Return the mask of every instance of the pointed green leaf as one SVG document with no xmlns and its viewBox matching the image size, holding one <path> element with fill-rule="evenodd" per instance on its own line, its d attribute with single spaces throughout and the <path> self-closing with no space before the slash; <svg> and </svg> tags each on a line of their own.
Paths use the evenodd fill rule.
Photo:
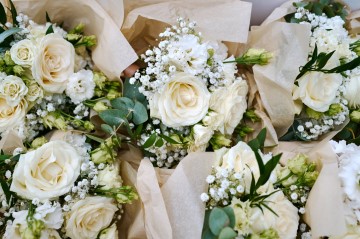
<svg viewBox="0 0 360 239">
<path fill-rule="evenodd" d="M 148 120 L 148 115 L 146 107 L 141 103 L 137 101 L 136 100 L 135 105 L 133 111 L 133 120 L 134 124 L 138 125 L 144 123 Z"/>
<path fill-rule="evenodd" d="M 324 55 L 324 56 L 318 58 L 317 63 L 317 67 L 320 69 L 322 69 L 327 63 L 331 57 L 335 52 L 336 51 L 333 51 L 329 53 Z"/>
<path fill-rule="evenodd" d="M 7 16 L 3 5 L 0 3 L 0 23 L 4 25 L 6 24 L 7 20 Z"/>
<path fill-rule="evenodd" d="M 170 137 L 163 134 L 158 135 L 165 140 L 167 142 L 171 144 L 182 144 L 182 142 L 178 142 Z"/>
<path fill-rule="evenodd" d="M 53 33 L 54 33 L 53 27 L 52 23 L 48 28 L 46 32 L 46 35 Z"/>
<path fill-rule="evenodd" d="M 16 19 L 17 15 L 17 12 L 15 7 L 12 1 L 10 0 L 9 0 L 11 8 L 10 9 L 11 14 L 12 16 L 13 24 L 16 25 L 18 23 Z"/>
<path fill-rule="evenodd" d="M 143 145 L 143 148 L 148 148 L 152 146 L 152 144 L 153 146 L 157 138 L 157 136 L 155 133 L 153 134 L 147 139 Z"/>
<path fill-rule="evenodd" d="M 49 16 L 47 10 L 46 13 L 46 22 L 52 23 L 51 22 L 51 20 Z"/>
<path fill-rule="evenodd" d="M 11 196 L 10 188 L 9 187 L 5 180 L 0 179 L 0 186 L 1 186 L 6 198 L 7 203 L 9 203 Z"/>
<path fill-rule="evenodd" d="M 97 141 L 95 142 L 101 143 L 105 141 L 104 139 L 88 134 L 85 134 L 85 136 L 92 140 Z"/>
<path fill-rule="evenodd" d="M 158 139 L 155 144 L 156 147 L 160 147 L 164 145 L 164 142 L 162 138 L 158 138 Z"/>
</svg>

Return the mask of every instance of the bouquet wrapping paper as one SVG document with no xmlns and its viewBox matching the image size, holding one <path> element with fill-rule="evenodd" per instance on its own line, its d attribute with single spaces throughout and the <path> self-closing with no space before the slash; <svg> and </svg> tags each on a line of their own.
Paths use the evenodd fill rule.
<svg viewBox="0 0 360 239">
<path fill-rule="evenodd" d="M 85 34 L 92 34 L 97 36 L 98 42 L 97 46 L 92 51 L 92 58 L 96 66 L 107 75 L 110 79 L 119 78 L 122 71 L 137 59 L 137 56 L 116 25 L 113 20 L 99 3 L 94 0 L 79 0 L 75 1 L 69 0 L 60 1 L 52 0 L 14 0 L 17 11 L 26 14 L 36 22 L 41 23 L 45 23 L 45 14 L 48 13 L 52 21 L 59 24 L 64 22 L 64 28 L 68 29 L 75 26 L 80 23 L 86 24 Z M 2 0 L 5 6 L 9 4 L 7 1 Z M 115 4 L 115 1 L 110 1 Z"/>
</svg>

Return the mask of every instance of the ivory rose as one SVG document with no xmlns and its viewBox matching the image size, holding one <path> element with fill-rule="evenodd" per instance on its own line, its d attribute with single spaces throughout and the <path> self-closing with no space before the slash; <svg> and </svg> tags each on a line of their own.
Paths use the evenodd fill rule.
<svg viewBox="0 0 360 239">
<path fill-rule="evenodd" d="M 309 72 L 299 79 L 298 82 L 299 85 L 294 87 L 293 94 L 293 99 L 295 100 L 300 99 L 305 105 L 314 110 L 318 112 L 326 112 L 334 101 L 336 97 L 337 92 L 342 82 L 342 76 L 339 74 L 327 74 L 320 72 Z"/>
<path fill-rule="evenodd" d="M 18 42 L 11 47 L 10 52 L 12 60 L 18 65 L 26 67 L 32 67 L 36 52 L 36 47 L 31 40 L 27 39 L 25 39 Z"/>
<path fill-rule="evenodd" d="M 8 104 L 6 98 L 0 96 L 0 132 L 3 132 L 10 129 L 14 129 L 17 126 L 21 125 L 24 121 L 28 105 L 26 101 L 22 100 L 19 104 L 13 107 Z"/>
<path fill-rule="evenodd" d="M 73 185 L 80 173 L 81 159 L 76 150 L 68 143 L 61 141 L 50 141 L 39 148 L 22 155 L 21 155 L 18 163 L 15 168 L 13 175 L 13 179 L 10 190 L 16 193 L 20 196 L 27 199 L 32 199 L 37 198 L 41 200 L 53 199 L 70 191 Z"/>
<path fill-rule="evenodd" d="M 168 83 L 166 83 L 161 93 L 156 93 L 152 99 L 150 99 L 150 112 L 152 117 L 160 118 L 166 126 L 171 127 L 190 126 L 202 120 L 207 113 L 209 107 L 210 93 L 207 89 L 206 85 L 199 79 L 191 75 L 184 73 L 176 73 Z"/>
<path fill-rule="evenodd" d="M 72 207 L 71 210 L 67 216 L 66 225 L 66 236 L 67 236 L 73 239 L 96 239 L 100 231 L 108 227 L 112 221 L 115 213 L 118 209 L 113 202 L 113 199 L 99 196 L 93 197 L 88 197 L 75 203 Z"/>
<path fill-rule="evenodd" d="M 33 64 L 32 69 L 33 76 L 36 81 L 47 91 L 53 93 L 61 93 L 65 90 L 67 81 L 70 75 L 74 72 L 75 62 L 75 52 L 74 48 L 71 43 L 62 38 L 59 34 L 53 33 L 44 36 L 40 43 L 38 47 L 38 51 Z"/>
<path fill-rule="evenodd" d="M 28 88 L 27 87 L 21 78 L 20 78 L 16 76 L 10 75 L 5 77 L 1 82 L 0 80 L 0 95 L 1 95 L 6 98 L 7 104 L 13 107 L 17 106 L 23 98 L 28 92 Z"/>
</svg>

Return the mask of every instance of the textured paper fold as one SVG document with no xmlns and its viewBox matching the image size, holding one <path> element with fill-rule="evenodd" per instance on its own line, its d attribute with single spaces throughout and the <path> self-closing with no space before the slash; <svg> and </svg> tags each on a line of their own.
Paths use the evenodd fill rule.
<svg viewBox="0 0 360 239">
<path fill-rule="evenodd" d="M 47 12 L 53 22 L 61 23 L 64 22 L 64 27 L 65 29 L 73 27 L 80 23 L 84 23 L 86 25 L 85 30 L 86 34 L 93 34 L 97 36 L 98 43 L 92 52 L 92 58 L 96 66 L 107 75 L 110 79 L 119 78 L 122 71 L 132 63 L 137 60 L 137 56 L 118 28 L 118 27 L 104 9 L 94 0 L 60 0 L 13 0 L 18 12 L 26 13 L 30 18 L 36 22 L 41 23 L 45 23 L 45 13 Z M 5 4 L 8 5 L 7 0 Z"/>
<path fill-rule="evenodd" d="M 126 13 L 126 17 L 122 27 L 122 31 L 137 53 L 141 53 L 151 45 L 157 45 L 155 40 L 168 24 L 176 24 L 176 19 L 179 17 L 187 18 L 192 21 L 196 21 L 198 26 L 198 31 L 200 31 L 207 40 L 216 40 L 243 43 L 247 42 L 251 11 L 251 3 L 234 0 L 208 1 L 172 1 L 168 2 L 150 1 L 140 1 L 135 3 L 134 1 L 126 1 L 125 4 Z"/>
<path fill-rule="evenodd" d="M 306 25 L 293 24 L 281 22 L 274 22 L 266 25 L 252 28 L 250 35 L 250 41 L 248 45 L 254 48 L 262 48 L 273 53 L 273 57 L 270 63 L 264 66 L 256 65 L 253 68 L 254 76 L 263 105 L 266 110 L 279 137 L 286 133 L 288 129 L 293 123 L 295 113 L 295 109 L 292 97 L 292 91 L 295 79 L 299 72 L 299 67 L 305 64 L 307 61 L 309 49 L 310 33 L 310 26 Z"/>
</svg>

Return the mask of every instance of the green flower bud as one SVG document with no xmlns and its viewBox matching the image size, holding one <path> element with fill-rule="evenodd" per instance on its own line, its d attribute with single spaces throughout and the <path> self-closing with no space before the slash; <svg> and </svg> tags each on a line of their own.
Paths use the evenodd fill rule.
<svg viewBox="0 0 360 239">
<path fill-rule="evenodd" d="M 306 114 L 311 118 L 316 119 L 320 119 L 323 115 L 323 113 L 315 111 L 312 109 L 307 107 L 306 110 Z"/>
<path fill-rule="evenodd" d="M 231 140 L 225 137 L 227 136 L 224 135 L 219 133 L 215 133 L 211 139 L 210 138 L 210 143 L 212 146 L 214 150 L 221 149 L 219 148 L 225 147 L 229 147 L 231 144 Z"/>
<path fill-rule="evenodd" d="M 79 24 L 73 29 L 68 32 L 71 34 L 79 34 L 83 33 L 85 26 L 85 24 L 81 23 Z"/>
<path fill-rule="evenodd" d="M 260 119 L 256 114 L 254 110 L 247 110 L 244 115 L 245 117 L 249 119 L 253 122 L 259 122 L 260 120 Z"/>
<path fill-rule="evenodd" d="M 304 175 L 305 183 L 307 186 L 312 187 L 317 179 L 317 178 L 319 174 L 319 172 L 318 171 L 314 171 L 312 172 L 306 172 Z"/>
<path fill-rule="evenodd" d="M 94 83 L 95 81 L 96 86 L 100 88 L 101 89 L 103 89 L 105 86 L 105 82 L 107 81 L 107 77 L 101 72 L 92 72 L 94 73 L 93 78 Z"/>
<path fill-rule="evenodd" d="M 109 109 L 109 106 L 106 106 L 108 105 L 103 102 L 99 101 L 94 105 L 93 109 L 97 112 L 101 112 L 105 110 Z"/>
<path fill-rule="evenodd" d="M 94 90 L 94 94 L 95 96 L 101 98 L 99 97 L 103 97 L 105 94 L 104 95 L 105 92 L 99 88 L 97 86 Z"/>
<path fill-rule="evenodd" d="M 69 41 L 77 41 L 83 36 L 79 34 L 73 34 L 75 33 L 71 34 L 67 34 L 66 36 L 66 39 Z"/>
<path fill-rule="evenodd" d="M 2 57 L 0 57 L 0 66 L 4 66 L 5 64 L 4 58 Z"/>
<path fill-rule="evenodd" d="M 18 76 L 22 76 L 23 75 L 25 71 L 21 66 L 17 65 L 16 64 L 13 68 L 13 72 Z"/>
<path fill-rule="evenodd" d="M 350 117 L 351 121 L 356 123 L 360 123 L 360 111 L 356 110 L 354 112 L 353 110 L 350 114 Z"/>
<path fill-rule="evenodd" d="M 308 172 L 312 172 L 315 171 L 317 166 L 316 163 L 312 162 L 309 164 L 308 165 L 308 169 L 307 170 Z"/>
<path fill-rule="evenodd" d="M 243 58 L 245 63 L 248 64 L 255 64 L 264 65 L 268 64 L 273 55 L 271 54 L 273 53 L 268 52 L 264 49 L 257 49 L 251 48 L 241 57 Z"/>
<path fill-rule="evenodd" d="M 48 140 L 43 136 L 41 137 L 39 137 L 33 140 L 31 144 L 31 148 L 35 149 L 40 147 L 48 142 Z"/>
<path fill-rule="evenodd" d="M 334 116 L 338 114 L 343 111 L 343 109 L 341 105 L 339 104 L 332 104 L 331 106 L 330 104 L 329 110 L 326 112 L 324 113 L 329 116 Z"/>
<path fill-rule="evenodd" d="M 51 129 L 54 127 L 60 130 L 65 131 L 67 128 L 67 123 L 63 116 L 56 112 L 50 112 L 44 117 L 43 118 L 43 122 L 45 126 L 46 127 Z"/>
<path fill-rule="evenodd" d="M 81 44 L 85 45 L 87 47 L 91 47 L 96 45 L 97 43 L 97 39 L 95 35 L 91 35 L 89 36 L 84 36 L 81 42 Z"/>
<path fill-rule="evenodd" d="M 270 228 L 266 230 L 265 230 L 261 233 L 259 238 L 262 239 L 279 239 L 280 237 L 278 233 L 275 229 L 271 228 Z"/>
<path fill-rule="evenodd" d="M 287 187 L 292 185 L 295 184 L 298 179 L 299 178 L 295 175 L 291 175 L 293 173 L 286 167 L 282 169 L 281 169 L 278 176 L 278 180 L 283 180 L 281 183 L 284 187 Z M 288 179 L 284 180 L 283 179 L 287 178 Z M 291 176 L 289 177 L 290 174 Z"/>
<path fill-rule="evenodd" d="M 96 164 L 111 162 L 113 161 L 113 160 L 110 153 L 106 150 L 108 149 L 104 149 L 100 147 L 98 148 L 97 148 L 91 152 L 91 160 Z"/>
<path fill-rule="evenodd" d="M 85 121 L 83 126 L 84 126 L 85 129 L 89 131 L 91 131 L 95 129 L 94 123 L 93 125 L 90 121 Z"/>
<path fill-rule="evenodd" d="M 304 173 L 307 169 L 307 159 L 308 159 L 306 155 L 302 154 L 298 154 L 295 158 L 288 160 L 287 165 L 288 168 L 295 174 L 299 175 Z"/>
<path fill-rule="evenodd" d="M 130 203 L 134 200 L 136 200 L 138 199 L 138 195 L 137 194 L 131 186 L 123 186 L 119 188 L 113 188 L 109 190 L 105 190 L 104 193 L 107 196 L 112 197 L 120 204 Z"/>
<path fill-rule="evenodd" d="M 110 100 L 120 97 L 121 97 L 121 92 L 118 91 L 113 89 L 110 89 L 106 96 L 107 99 Z"/>
<path fill-rule="evenodd" d="M 10 51 L 6 51 L 5 55 L 4 56 L 4 60 L 6 65 L 9 66 L 14 66 L 15 64 L 11 57 Z"/>
</svg>

